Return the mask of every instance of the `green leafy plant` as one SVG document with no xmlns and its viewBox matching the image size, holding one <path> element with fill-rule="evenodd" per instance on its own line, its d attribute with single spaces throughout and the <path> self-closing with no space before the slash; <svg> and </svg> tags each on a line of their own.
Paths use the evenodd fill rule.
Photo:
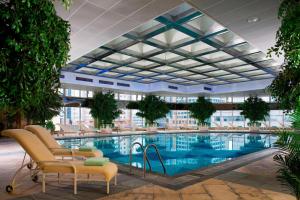
<svg viewBox="0 0 300 200">
<path fill-rule="evenodd" d="M 276 36 L 276 45 L 270 48 L 268 53 L 269 57 L 273 53 L 278 56 L 282 54 L 285 61 L 282 70 L 279 74 L 273 81 L 269 88 L 270 93 L 277 101 L 281 103 L 283 109 L 292 110 L 296 105 L 298 98 L 300 95 L 300 29 L 300 5 L 299 0 L 282 0 L 278 12 L 278 17 L 281 21 L 281 25 L 278 30 Z"/>
<path fill-rule="evenodd" d="M 198 97 L 197 101 L 195 103 L 191 103 L 188 108 L 191 114 L 191 117 L 197 120 L 197 124 L 200 125 L 206 125 L 205 119 L 206 120 L 211 117 L 211 116 L 216 110 L 212 103 L 203 97 Z"/>
<path fill-rule="evenodd" d="M 240 106 L 241 111 L 242 109 L 241 115 L 245 116 L 244 117 L 249 119 L 250 121 L 249 125 L 251 126 L 255 126 L 258 125 L 258 122 L 261 121 L 265 120 L 265 117 L 269 115 L 269 113 L 270 109 L 268 104 L 260 98 L 256 97 L 250 97 L 245 100 Z"/>
<path fill-rule="evenodd" d="M 297 130 L 300 130 L 300 96 L 297 104 L 298 105 L 296 105 L 294 110 L 292 114 L 291 115 L 292 127 Z"/>
<path fill-rule="evenodd" d="M 47 120 L 43 126 L 47 129 L 51 131 L 52 134 L 55 130 L 55 125 L 54 124 L 50 119 L 48 122 Z"/>
<path fill-rule="evenodd" d="M 121 113 L 121 112 L 118 108 L 118 106 L 113 93 L 110 92 L 106 93 L 99 92 L 95 93 L 92 99 L 85 102 L 83 104 L 88 106 L 91 109 L 90 112 L 95 121 L 95 127 L 98 128 L 103 128 L 107 126 L 108 125 L 112 125 L 114 119 L 116 119 Z"/>
<path fill-rule="evenodd" d="M 300 199 L 300 135 L 296 133 L 290 132 L 281 132 L 278 141 L 274 144 L 281 150 L 273 157 L 274 161 L 278 163 L 280 167 L 277 177 L 280 182 L 284 185 L 288 187 L 294 194 L 298 200 Z"/>
<path fill-rule="evenodd" d="M 0 1 L 0 39 L 0 75 L 1 79 L 0 96 L 0 111 L 9 117 L 16 116 L 17 127 L 21 127 L 22 118 L 34 110 L 39 110 L 42 104 L 46 102 L 48 95 L 57 96 L 55 99 L 59 100 L 58 95 L 59 81 L 61 68 L 67 63 L 70 46 L 69 38 L 70 32 L 70 26 L 68 22 L 57 16 L 52 0 L 10 0 L 8 1 Z M 63 3 L 68 6 L 70 1 L 68 0 L 63 0 Z M 49 109 L 44 106 L 43 109 Z M 45 119 L 50 117 L 44 117 Z"/>
<path fill-rule="evenodd" d="M 270 54 L 274 52 L 277 56 L 284 53 L 285 59 L 289 64 L 289 66 L 298 67 L 300 66 L 300 19 L 299 21 L 300 15 L 300 5 L 299 0 L 282 0 L 278 12 L 278 17 L 281 22 L 281 26 L 277 32 L 276 39 L 276 43 L 274 47 L 270 48 L 269 53 Z"/>
<path fill-rule="evenodd" d="M 272 97 L 276 99 L 276 101 L 280 102 L 282 108 L 289 110 L 290 110 L 294 109 L 297 104 L 299 96 L 300 96 L 300 68 L 289 67 L 291 66 L 289 65 L 284 65 L 283 69 L 273 81 L 271 85 L 268 88 L 272 96 Z"/>
<path fill-rule="evenodd" d="M 280 73 L 273 81 L 269 88 L 269 90 L 275 99 L 280 102 L 284 109 L 291 110 L 295 110 L 291 116 L 292 124 L 295 129 L 299 129 L 300 125 L 299 96 L 300 98 L 300 21 L 300 5 L 299 0 L 282 0 L 279 9 L 278 14 L 281 24 L 276 36 L 276 43 L 274 47 L 270 48 L 268 54 L 274 53 L 277 55 L 284 54 L 285 62 Z M 280 152 L 274 156 L 274 160 L 278 163 L 280 167 L 277 178 L 293 192 L 298 200 L 300 199 L 300 135 L 296 132 L 282 132 L 276 144 L 277 147 L 280 148 Z"/>
<path fill-rule="evenodd" d="M 146 125 L 152 126 L 155 124 L 155 120 L 165 117 L 168 112 L 169 112 L 169 108 L 167 104 L 161 99 L 153 95 L 149 95 L 145 97 L 145 98 L 138 102 L 137 106 L 139 111 L 136 115 L 140 117 L 145 118 L 146 121 Z"/>
<path fill-rule="evenodd" d="M 32 104 L 27 108 L 25 109 L 26 117 L 28 121 L 29 124 L 39 124 L 44 125 L 47 120 L 51 120 L 54 116 L 59 115 L 62 105 L 62 100 L 60 96 L 55 93 L 57 92 L 53 90 L 45 87 L 44 96 L 42 97 L 37 101 L 35 99 L 31 100 L 34 102 L 34 107 Z"/>
</svg>

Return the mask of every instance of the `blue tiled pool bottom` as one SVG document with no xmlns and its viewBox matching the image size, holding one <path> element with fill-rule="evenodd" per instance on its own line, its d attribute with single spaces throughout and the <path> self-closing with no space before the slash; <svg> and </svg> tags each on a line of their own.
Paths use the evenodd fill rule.
<svg viewBox="0 0 300 200">
<path fill-rule="evenodd" d="M 62 145 L 69 148 L 77 148 L 82 145 L 95 147 L 102 150 L 105 156 L 110 158 L 111 161 L 122 164 L 129 165 L 129 160 L 130 146 L 135 142 L 140 142 L 145 146 L 148 144 L 156 144 L 163 159 L 164 164 L 166 168 L 167 175 L 172 176 L 177 175 L 226 161 L 251 153 L 272 147 L 278 137 L 276 136 L 268 134 L 226 133 L 182 133 L 180 134 L 163 134 L 141 135 L 119 136 L 95 138 L 67 139 L 59 140 Z M 152 171 L 163 174 L 163 170 L 153 148 L 150 147 L 147 154 L 152 167 Z M 143 153 L 141 149 L 137 144 L 133 148 L 133 166 L 140 168 L 143 168 Z"/>
</svg>

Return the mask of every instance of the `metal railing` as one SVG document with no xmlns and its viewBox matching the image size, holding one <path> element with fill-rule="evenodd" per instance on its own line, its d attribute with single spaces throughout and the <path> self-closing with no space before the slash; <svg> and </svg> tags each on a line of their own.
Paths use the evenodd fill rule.
<svg viewBox="0 0 300 200">
<path fill-rule="evenodd" d="M 138 142 L 134 142 L 131 146 L 130 151 L 130 156 L 129 160 L 130 168 L 130 173 L 132 173 L 132 149 L 135 145 L 139 145 L 140 146 L 142 151 L 143 151 L 143 175 L 145 179 L 146 171 L 146 161 L 148 164 L 150 173 L 152 171 L 152 167 L 151 167 L 147 154 L 147 150 L 148 152 L 149 147 L 153 147 L 155 150 L 159 160 L 163 168 L 164 174 L 165 176 L 166 174 L 166 169 L 161 156 L 157 147 L 155 144 L 148 144 L 144 149 L 142 144 Z"/>
<path fill-rule="evenodd" d="M 135 142 L 131 145 L 130 149 L 130 153 L 129 157 L 130 156 L 129 160 L 130 168 L 130 173 L 132 173 L 132 149 L 135 145 L 139 145 L 143 153 L 145 152 L 143 145 L 139 142 Z M 149 161 L 147 157 L 146 160 L 148 164 L 150 172 L 151 170 L 152 172 L 152 169 Z M 145 165 L 145 159 L 144 161 L 144 167 Z"/>
<path fill-rule="evenodd" d="M 146 170 L 145 161 L 148 160 L 147 153 L 147 151 L 149 147 L 153 147 L 155 149 L 156 153 L 156 155 L 157 155 L 162 166 L 164 171 L 164 175 L 166 175 L 166 169 L 163 163 L 163 161 L 160 154 L 158 149 L 156 145 L 154 144 L 148 144 L 145 149 L 144 152 L 144 157 L 143 155 L 144 163 L 144 167 L 143 172 L 144 172 L 143 174 L 145 178 Z"/>
</svg>

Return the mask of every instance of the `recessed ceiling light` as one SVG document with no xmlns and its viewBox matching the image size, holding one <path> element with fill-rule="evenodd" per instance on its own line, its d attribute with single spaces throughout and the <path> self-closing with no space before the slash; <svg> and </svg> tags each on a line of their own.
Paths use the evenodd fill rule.
<svg viewBox="0 0 300 200">
<path fill-rule="evenodd" d="M 254 23 L 259 21 L 259 18 L 257 17 L 251 17 L 247 19 L 247 22 L 250 23 Z"/>
</svg>

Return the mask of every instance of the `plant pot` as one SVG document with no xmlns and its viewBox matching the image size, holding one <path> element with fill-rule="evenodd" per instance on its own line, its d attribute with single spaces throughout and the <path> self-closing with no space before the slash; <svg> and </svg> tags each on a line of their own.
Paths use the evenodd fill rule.
<svg viewBox="0 0 300 200">
<path fill-rule="evenodd" d="M 111 134 L 112 133 L 112 129 L 110 128 L 103 128 L 105 129 L 101 129 L 100 133 L 105 134 Z"/>
<path fill-rule="evenodd" d="M 156 132 L 157 131 L 157 127 L 155 126 L 151 126 L 147 128 L 147 131 L 150 132 Z"/>
<path fill-rule="evenodd" d="M 255 126 L 250 126 L 249 129 L 250 132 L 259 132 L 259 127 Z"/>
<path fill-rule="evenodd" d="M 208 130 L 208 126 L 199 126 L 198 129 L 200 132 L 207 132 Z"/>
</svg>

